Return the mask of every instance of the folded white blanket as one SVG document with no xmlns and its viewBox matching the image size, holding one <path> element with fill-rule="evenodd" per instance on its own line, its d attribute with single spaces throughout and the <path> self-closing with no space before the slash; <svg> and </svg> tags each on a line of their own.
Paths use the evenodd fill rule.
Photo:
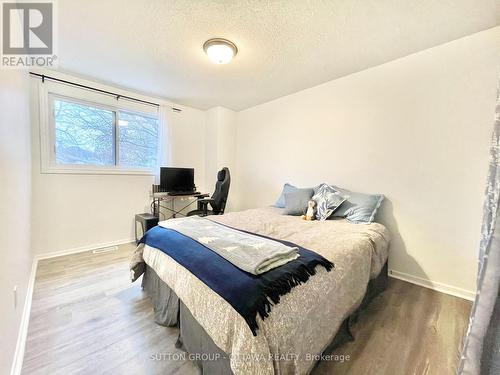
<svg viewBox="0 0 500 375">
<path fill-rule="evenodd" d="M 298 248 L 287 246 L 277 241 L 250 234 L 245 233 L 197 216 L 183 218 L 173 219 L 160 222 L 159 226 L 174 230 L 197 241 L 227 260 L 239 268 L 247 272 L 257 275 L 264 273 L 272 269 L 283 265 L 299 257 Z"/>
</svg>

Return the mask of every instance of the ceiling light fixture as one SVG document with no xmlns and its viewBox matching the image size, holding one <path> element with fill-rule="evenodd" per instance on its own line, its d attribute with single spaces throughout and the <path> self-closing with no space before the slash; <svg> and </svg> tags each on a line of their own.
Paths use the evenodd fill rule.
<svg viewBox="0 0 500 375">
<path fill-rule="evenodd" d="M 216 64 L 226 64 L 230 62 L 233 58 L 237 54 L 238 50 L 235 44 L 228 40 L 220 38 L 215 38 L 208 40 L 204 43 L 203 48 L 206 53 L 212 62 Z"/>
</svg>

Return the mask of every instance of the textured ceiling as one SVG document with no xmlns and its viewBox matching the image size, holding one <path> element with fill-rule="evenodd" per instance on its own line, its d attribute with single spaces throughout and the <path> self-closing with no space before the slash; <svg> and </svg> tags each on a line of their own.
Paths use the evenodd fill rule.
<svg viewBox="0 0 500 375">
<path fill-rule="evenodd" d="M 236 110 L 240 110 L 291 93 L 495 26 L 500 24 L 500 0 L 317 0 L 247 1 L 169 0 L 130 1 L 116 0 L 63 0 L 58 2 L 58 43 L 59 69 L 147 93 L 166 97 L 178 103 L 204 109 L 219 105 Z M 239 53 L 230 65 L 213 65 L 202 51 L 202 44 L 211 37 L 222 37 L 237 43 Z"/>
</svg>

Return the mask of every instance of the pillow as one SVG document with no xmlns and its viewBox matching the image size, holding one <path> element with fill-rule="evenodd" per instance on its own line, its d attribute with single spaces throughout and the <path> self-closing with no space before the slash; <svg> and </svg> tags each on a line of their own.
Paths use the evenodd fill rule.
<svg viewBox="0 0 500 375">
<path fill-rule="evenodd" d="M 359 193 L 351 191 L 335 186 L 333 186 L 340 194 L 349 196 L 346 202 L 333 213 L 332 217 L 344 217 L 349 221 L 355 223 L 371 223 L 374 221 L 376 213 L 384 198 L 384 196 L 380 194 L 375 194 L 375 195 Z"/>
<path fill-rule="evenodd" d="M 274 207 L 283 208 L 285 208 L 285 194 L 293 191 L 297 189 L 298 188 L 288 183 L 284 183 L 286 184 L 284 185 L 280 196 L 274 205 Z"/>
<path fill-rule="evenodd" d="M 322 184 L 314 189 L 315 195 L 311 198 L 316 201 L 317 205 L 316 220 L 325 220 L 332 215 L 332 213 L 336 210 L 346 201 L 347 197 L 341 194 L 336 190 L 332 187 L 327 184 Z"/>
<path fill-rule="evenodd" d="M 285 206 L 284 215 L 301 215 L 305 213 L 307 209 L 309 200 L 310 200 L 314 193 L 313 189 L 307 188 L 302 189 L 296 189 L 293 191 L 285 194 Z"/>
</svg>

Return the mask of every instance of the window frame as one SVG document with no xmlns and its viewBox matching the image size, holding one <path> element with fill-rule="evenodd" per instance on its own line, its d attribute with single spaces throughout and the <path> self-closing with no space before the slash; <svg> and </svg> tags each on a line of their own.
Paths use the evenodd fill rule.
<svg viewBox="0 0 500 375">
<path fill-rule="evenodd" d="M 159 121 L 159 116 L 157 107 L 114 98 L 103 94 L 91 92 L 83 89 L 58 84 L 50 82 L 46 82 L 39 85 L 41 159 L 41 173 L 72 174 L 110 174 L 143 175 L 152 176 L 156 175 L 159 163 L 160 145 L 162 134 Z M 114 138 L 113 146 L 115 165 L 106 166 L 86 164 L 58 164 L 56 158 L 55 136 L 56 136 L 54 104 L 55 99 L 93 107 L 113 112 L 113 132 Z M 119 149 L 120 136 L 119 125 L 120 111 L 157 119 L 158 123 L 158 137 L 156 157 L 156 165 L 152 168 L 137 168 L 123 167 L 119 165 L 120 158 Z"/>
</svg>

